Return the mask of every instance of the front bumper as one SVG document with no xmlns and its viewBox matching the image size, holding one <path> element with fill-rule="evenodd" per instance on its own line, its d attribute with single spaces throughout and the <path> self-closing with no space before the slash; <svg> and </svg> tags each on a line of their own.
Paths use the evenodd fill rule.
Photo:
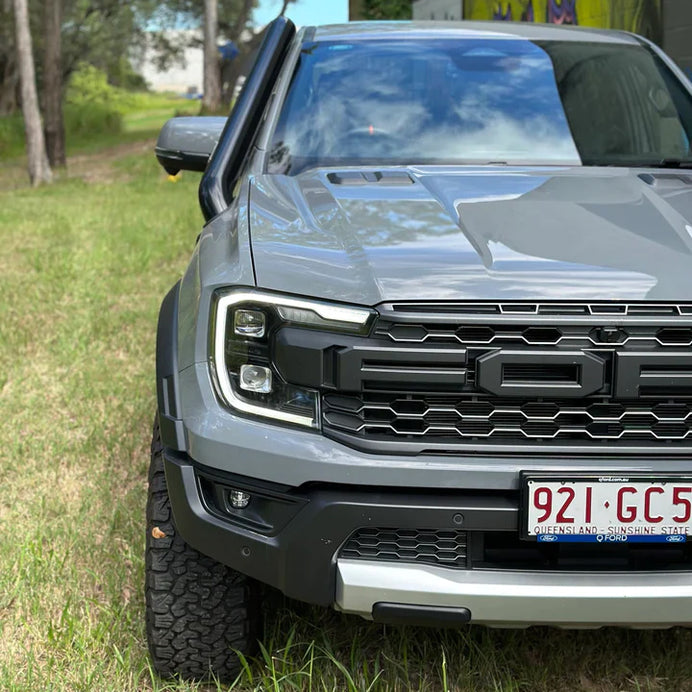
<svg viewBox="0 0 692 692">
<path fill-rule="evenodd" d="M 307 602 L 326 606 L 335 604 L 337 576 L 337 553 L 352 533 L 363 526 L 395 526 L 399 528 L 436 529 L 445 527 L 478 530 L 513 531 L 517 525 L 517 510 L 515 501 L 505 493 L 413 492 L 365 490 L 335 486 L 321 486 L 299 490 L 267 484 L 253 479 L 225 474 L 193 464 L 187 456 L 166 451 L 163 456 L 167 485 L 177 530 L 187 543 L 197 550 L 262 582 L 277 588 L 290 597 Z M 247 512 L 227 512 L 214 497 L 219 489 L 243 489 L 254 497 Z M 248 514 L 254 504 L 262 508 L 262 516 Z"/>
<path fill-rule="evenodd" d="M 608 625 L 635 627 L 666 627 L 692 624 L 692 573 L 637 573 L 591 574 L 568 572 L 554 573 L 478 570 L 451 570 L 432 566 L 400 565 L 354 560 L 339 560 L 336 603 L 340 610 L 370 618 L 377 603 L 384 603 L 430 607 L 432 615 L 439 608 L 462 608 L 469 611 L 471 622 L 495 626 L 546 625 L 573 627 L 598 627 Z"/>
<path fill-rule="evenodd" d="M 339 553 L 351 535 L 364 527 L 395 527 L 399 529 L 462 529 L 467 532 L 516 532 L 518 527 L 517 494 L 494 492 L 369 490 L 340 486 L 314 486 L 297 489 L 228 474 L 194 464 L 186 455 L 166 451 L 164 455 L 167 484 L 177 531 L 193 548 L 299 600 L 340 609 L 367 618 L 388 621 L 378 613 L 403 613 L 398 621 L 437 624 L 468 621 L 499 626 L 521 626 L 540 624 L 579 627 L 614 625 L 641 627 L 661 627 L 692 624 L 692 570 L 647 572 L 547 571 L 472 568 L 460 569 L 427 564 L 344 558 Z M 241 489 L 253 495 L 248 510 L 231 511 L 219 499 L 231 488 Z"/>
</svg>

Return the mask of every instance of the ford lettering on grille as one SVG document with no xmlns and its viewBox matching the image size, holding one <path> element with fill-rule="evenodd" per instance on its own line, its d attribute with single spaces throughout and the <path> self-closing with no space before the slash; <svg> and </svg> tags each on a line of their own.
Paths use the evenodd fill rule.
<svg viewBox="0 0 692 692">
<path fill-rule="evenodd" d="M 499 396 L 584 397 L 602 390 L 606 384 L 606 361 L 597 355 L 586 352 L 511 351 L 498 350 L 477 358 L 477 381 L 479 388 Z M 616 399 L 637 398 L 648 392 L 686 390 L 692 385 L 692 354 L 679 352 L 671 353 L 615 353 L 610 393 Z"/>
</svg>

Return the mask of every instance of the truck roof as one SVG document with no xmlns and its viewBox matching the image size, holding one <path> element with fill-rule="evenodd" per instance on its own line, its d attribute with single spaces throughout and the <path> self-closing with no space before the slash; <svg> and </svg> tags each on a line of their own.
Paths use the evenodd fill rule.
<svg viewBox="0 0 692 692">
<path fill-rule="evenodd" d="M 531 40 L 548 40 L 637 44 L 640 40 L 633 34 L 622 31 L 573 26 L 521 22 L 479 21 L 372 21 L 370 22 L 355 22 L 314 27 L 306 27 L 304 36 L 309 40 L 319 41 L 373 39 L 465 37 L 488 38 L 508 38 L 513 37 Z"/>
</svg>

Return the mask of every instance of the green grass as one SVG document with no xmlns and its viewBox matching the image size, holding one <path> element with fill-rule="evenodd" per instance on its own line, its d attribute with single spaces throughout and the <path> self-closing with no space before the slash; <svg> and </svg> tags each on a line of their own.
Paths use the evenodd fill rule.
<svg viewBox="0 0 692 692">
<path fill-rule="evenodd" d="M 202 221 L 196 207 L 196 176 L 187 174 L 174 184 L 158 169 L 151 153 L 130 154 L 113 162 L 101 152 L 84 164 L 110 168 L 110 174 L 88 184 L 83 177 L 66 177 L 49 188 L 0 190 L 0 446 L 4 452 L 0 471 L 0 690 L 195 690 L 227 688 L 158 680 L 150 671 L 144 638 L 143 578 L 144 514 L 149 439 L 155 404 L 154 379 L 155 324 L 160 300 L 183 270 Z M 285 602 L 273 593 L 267 598 L 265 647 L 233 687 L 237 690 L 431 690 L 526 690 L 692 690 L 692 638 L 688 631 L 640 632 L 620 631 L 570 632 L 547 630 L 501 631 L 478 628 L 460 632 L 384 628 L 333 612 Z"/>
<path fill-rule="evenodd" d="M 199 112 L 199 103 L 194 101 L 178 100 L 170 100 L 166 106 L 153 108 L 129 113 L 124 116 L 124 131 L 128 133 L 137 133 L 154 131 L 159 129 L 162 123 L 168 119 L 177 115 L 197 115 Z"/>
</svg>

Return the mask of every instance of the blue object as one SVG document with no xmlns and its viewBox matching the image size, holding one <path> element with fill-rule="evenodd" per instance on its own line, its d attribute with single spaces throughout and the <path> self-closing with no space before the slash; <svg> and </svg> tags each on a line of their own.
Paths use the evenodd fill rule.
<svg viewBox="0 0 692 692">
<path fill-rule="evenodd" d="M 219 52 L 223 61 L 230 61 L 239 55 L 239 50 L 233 41 L 229 41 L 218 48 Z"/>
<path fill-rule="evenodd" d="M 538 542 L 547 543 L 600 543 L 612 545 L 624 543 L 681 543 L 686 542 L 687 537 L 683 534 L 651 535 L 643 535 L 639 534 L 631 535 L 609 535 L 599 534 L 575 535 L 543 534 L 536 537 Z"/>
</svg>

